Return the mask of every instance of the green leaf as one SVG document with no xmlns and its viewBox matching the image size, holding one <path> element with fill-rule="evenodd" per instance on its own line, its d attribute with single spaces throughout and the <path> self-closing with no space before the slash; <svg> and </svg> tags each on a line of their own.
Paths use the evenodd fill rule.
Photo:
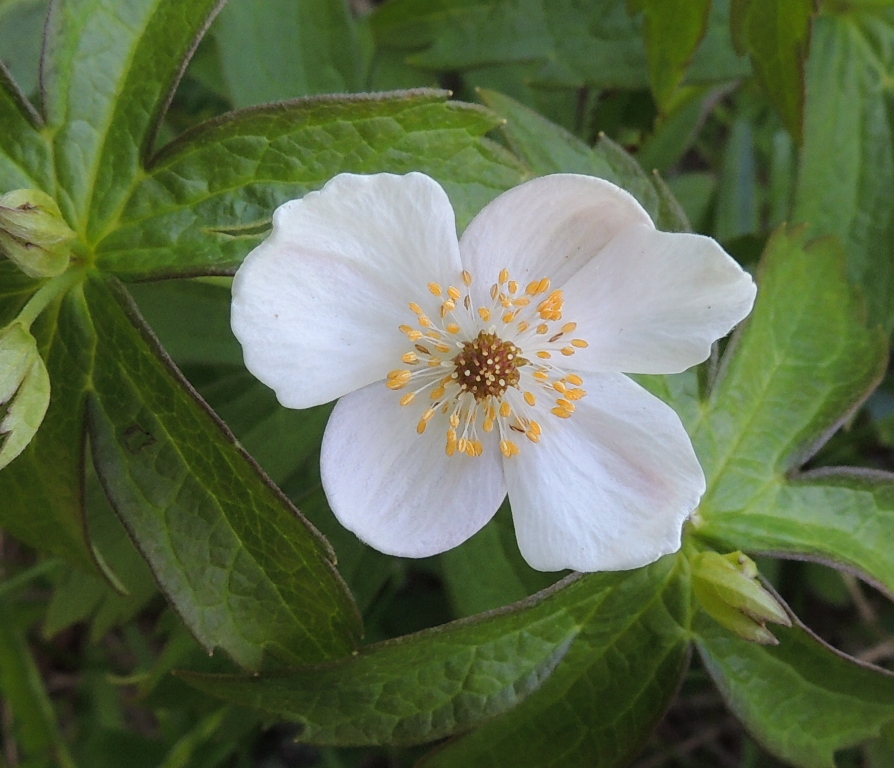
<svg viewBox="0 0 894 768">
<path fill-rule="evenodd" d="M 35 338 L 19 323 L 14 323 L 0 332 L 0 434 L 0 469 L 6 466 L 22 452 L 36 433 L 48 408 L 50 397 L 50 382 L 45 365 L 38 352 Z"/>
<path fill-rule="evenodd" d="M 344 744 L 416 743 L 442 737 L 488 720 L 481 730 L 436 756 L 434 764 L 484 765 L 490 751 L 507 747 L 478 737 L 498 726 L 514 732 L 525 707 L 547 710 L 560 691 L 573 697 L 569 679 L 586 672 L 592 677 L 580 685 L 578 693 L 609 683 L 608 657 L 637 658 L 644 638 L 636 636 L 640 621 L 652 623 L 646 634 L 655 645 L 644 668 L 632 663 L 624 667 L 643 682 L 657 670 L 671 673 L 675 687 L 685 653 L 685 636 L 677 621 L 680 596 L 672 558 L 644 571 L 572 578 L 521 603 L 493 612 L 369 647 L 350 659 L 281 674 L 257 677 L 201 676 L 187 673 L 185 678 L 205 691 L 303 723 L 303 741 Z M 501 755 L 502 764 L 542 766 L 549 763 L 516 759 L 533 745 L 526 742 Z M 539 751 L 555 751 L 559 745 L 543 733 L 556 718 L 540 717 L 538 732 Z M 454 764 L 456 746 L 465 756 Z M 530 731 L 524 731 L 523 742 L 531 740 Z M 590 707 L 600 707 L 590 695 Z M 490 719 L 511 709 L 503 718 Z"/>
<path fill-rule="evenodd" d="M 469 766 L 517 766 L 521 768 L 609 768 L 627 766 L 663 714 L 677 688 L 688 661 L 689 583 L 684 560 L 669 556 L 648 567 L 634 571 L 588 575 L 561 590 L 547 593 L 555 606 L 567 605 L 582 628 L 558 668 L 540 689 L 505 716 L 484 724 L 476 731 L 429 754 L 422 764 L 427 768 L 465 768 Z"/>
<path fill-rule="evenodd" d="M 780 115 L 785 126 L 797 143 L 802 142 L 805 92 L 805 78 L 804 69 L 810 43 L 811 21 L 816 4 L 814 0 L 739 0 L 734 2 L 731 23 L 733 38 L 739 53 L 749 53 L 756 78 Z"/>
<path fill-rule="evenodd" d="M 0 193 L 21 188 L 40 188 L 46 191 L 52 190 L 51 154 L 49 146 L 40 133 L 41 120 L 14 83 L 5 66 L 0 61 Z"/>
<path fill-rule="evenodd" d="M 452 199 L 461 228 L 493 197 L 522 180 L 522 169 L 506 151 L 480 137 L 497 124 L 495 118 L 482 107 L 446 102 L 446 92 L 420 91 L 372 96 L 322 97 L 244 111 L 200 126 L 165 149 L 153 162 L 148 175 L 135 189 L 113 231 L 97 247 L 99 266 L 122 277 L 144 279 L 232 270 L 263 235 L 275 206 L 321 186 L 338 172 L 366 173 L 424 171 L 442 183 Z"/>
<path fill-rule="evenodd" d="M 881 734 L 883 727 L 894 722 L 894 675 L 878 668 L 862 665 L 827 646 L 802 625 L 773 628 L 780 645 L 771 647 L 742 641 L 703 615 L 696 620 L 696 644 L 705 665 L 732 711 L 763 746 L 788 764 L 802 768 L 836 768 L 835 752 Z"/>
<path fill-rule="evenodd" d="M 3 60 L 10 70 L 13 77 L 26 94 L 35 94 L 38 89 L 38 74 L 40 61 L 42 36 L 49 0 L 5 0 L 0 6 L 0 49 L 3 53 Z"/>
<path fill-rule="evenodd" d="M 651 87 L 657 103 L 662 111 L 666 110 L 674 93 L 682 81 L 686 71 L 707 29 L 711 10 L 711 0 L 642 0 L 641 9 L 644 15 L 644 31 Z"/>
<path fill-rule="evenodd" d="M 116 0 L 54 0 L 51 5 L 45 36 L 42 83 L 47 124 L 53 133 L 59 204 L 71 224 L 91 243 L 101 236 L 139 173 L 189 53 L 195 46 L 222 0 L 131 0 L 125 4 Z"/>
<path fill-rule="evenodd" d="M 85 532 L 83 500 L 84 424 L 85 394 L 89 386 L 88 373 L 92 365 L 94 349 L 93 331 L 74 293 L 54 302 L 39 316 L 31 328 L 52 383 L 53 394 L 41 428 L 21 455 L 0 473 L 0 524 L 6 531 L 39 550 L 58 555 L 88 572 L 97 573 L 97 564 Z"/>
<path fill-rule="evenodd" d="M 596 0 L 586 3 L 568 0 L 393 0 L 378 8 L 371 21 L 379 46 L 423 50 L 410 56 L 411 63 L 426 69 L 462 71 L 488 65 L 532 61 L 540 65 L 531 82 L 559 87 L 644 88 L 650 84 L 641 21 L 629 17 L 624 4 L 615 0 Z M 729 6 L 727 0 L 714 1 L 708 30 L 688 73 L 689 82 L 717 82 L 745 76 L 749 71 L 748 62 L 737 57 L 729 43 Z"/>
<path fill-rule="evenodd" d="M 359 631 L 356 608 L 333 566 L 328 546 L 263 476 L 177 373 L 141 321 L 124 290 L 115 283 L 91 279 L 85 286 L 86 312 L 97 330 L 97 356 L 92 378 L 94 393 L 88 400 L 89 433 L 96 467 L 108 497 L 149 563 L 161 587 L 200 643 L 209 651 L 221 646 L 241 666 L 258 670 L 266 650 L 280 658 L 306 663 L 345 655 L 351 651 Z"/>
<path fill-rule="evenodd" d="M 315 94 L 355 92 L 362 89 L 362 67 L 358 52 L 360 42 L 346 0 L 268 0 L 260 4 L 249 0 L 228 0 L 211 31 L 225 53 L 221 60 L 222 70 L 233 103 L 237 108 Z"/>
<path fill-rule="evenodd" d="M 815 23 L 807 69 L 807 95 L 804 133 L 793 220 L 808 224 L 813 235 L 835 234 L 841 238 L 847 248 L 849 276 L 864 287 L 871 321 L 882 323 L 889 333 L 894 329 L 894 208 L 889 204 L 894 195 L 894 101 L 887 84 L 887 75 L 894 67 L 894 9 L 880 6 L 870 11 L 847 13 L 837 16 L 820 16 Z"/>
<path fill-rule="evenodd" d="M 778 230 L 770 239 L 758 275 L 759 292 L 754 311 L 733 342 L 724 362 L 723 372 L 703 410 L 702 419 L 689 427 L 709 484 L 699 510 L 698 534 L 732 544 L 734 548 L 819 557 L 850 565 L 894 591 L 894 573 L 883 535 L 874 532 L 883 519 L 869 521 L 877 502 L 882 510 L 887 502 L 875 501 L 853 481 L 809 475 L 790 483 L 785 475 L 798 468 L 859 404 L 884 373 L 888 350 L 883 331 L 865 326 L 865 310 L 857 290 L 848 283 L 844 273 L 844 253 L 831 237 L 809 242 L 803 228 Z"/>
<path fill-rule="evenodd" d="M 536 176 L 557 173 L 581 173 L 606 179 L 629 191 L 641 204 L 661 229 L 672 231 L 688 230 L 688 224 L 685 215 L 667 188 L 657 175 L 650 176 L 621 146 L 602 134 L 596 147 L 592 148 L 561 127 L 505 95 L 482 89 L 479 94 L 484 102 L 505 120 L 500 129 L 513 151 L 528 164 Z"/>
<path fill-rule="evenodd" d="M 508 711 L 536 690 L 560 662 L 580 629 L 573 613 L 553 600 L 537 599 L 483 618 L 462 621 L 366 647 L 355 656 L 329 664 L 277 674 L 249 677 L 217 676 L 180 673 L 187 681 L 209 693 L 298 722 L 303 726 L 301 740 L 317 744 L 358 745 L 419 743 L 445 737 Z"/>
</svg>

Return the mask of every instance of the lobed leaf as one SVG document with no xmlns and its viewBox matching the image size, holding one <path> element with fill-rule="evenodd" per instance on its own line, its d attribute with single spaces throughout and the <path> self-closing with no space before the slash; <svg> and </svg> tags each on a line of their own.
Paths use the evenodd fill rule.
<svg viewBox="0 0 894 768">
<path fill-rule="evenodd" d="M 145 279 L 233 270 L 265 233 L 272 211 L 280 204 L 319 187 L 338 172 L 360 173 L 425 171 L 443 184 L 450 195 L 462 227 L 493 196 L 522 180 L 522 170 L 510 155 L 480 137 L 497 124 L 493 116 L 480 107 L 446 102 L 446 92 L 420 91 L 381 95 L 314 98 L 244 111 L 202 125 L 162 151 L 131 195 L 113 231 L 96 246 L 99 267 L 127 279 Z"/>
<path fill-rule="evenodd" d="M 313 743 L 344 744 L 418 743 L 455 733 L 486 721 L 480 730 L 430 757 L 425 765 L 553 765 L 559 762 L 542 762 L 538 754 L 567 750 L 567 745 L 546 731 L 558 728 L 566 713 L 551 710 L 579 706 L 586 697 L 584 715 L 587 719 L 603 705 L 591 694 L 605 685 L 624 687 L 614 676 L 629 674 L 634 688 L 630 699 L 638 699 L 645 689 L 657 695 L 672 678 L 675 687 L 685 656 L 686 638 L 677 619 L 685 619 L 684 601 L 674 560 L 670 558 L 645 571 L 570 577 L 553 588 L 504 609 L 365 648 L 357 656 L 316 667 L 260 677 L 204 676 L 181 672 L 188 681 L 204 690 L 302 723 L 302 739 Z M 655 703 L 661 709 L 667 698 L 655 695 L 635 714 L 614 712 L 610 727 L 627 726 L 634 732 L 648 721 Z M 537 711 L 537 739 L 532 739 L 529 721 Z M 611 746 L 600 747 L 610 752 L 618 747 L 616 738 Z M 648 660 L 641 658 L 646 646 L 651 647 Z M 579 764 L 567 758 L 563 765 Z M 659 682 L 650 679 L 658 671 Z"/>
<path fill-rule="evenodd" d="M 96 278 L 85 283 L 85 310 L 98 332 L 95 340 L 97 354 L 88 406 L 89 431 L 97 472 L 108 496 L 153 571 L 163 591 L 201 644 L 210 651 L 220 646 L 242 667 L 258 670 L 266 651 L 295 663 L 307 663 L 349 654 L 359 633 L 359 615 L 334 567 L 328 546 L 262 474 L 176 372 L 140 320 L 126 293 L 116 283 Z"/>
<path fill-rule="evenodd" d="M 685 560 L 671 556 L 640 570 L 588 575 L 551 595 L 553 603 L 571 605 L 581 629 L 561 663 L 542 687 L 507 715 L 483 725 L 474 732 L 429 754 L 421 763 L 426 768 L 500 768 L 507 765 L 529 768 L 619 767 L 628 765 L 667 708 L 688 663 L 689 583 Z"/>
<path fill-rule="evenodd" d="M 47 21 L 42 68 L 42 88 L 46 122 L 52 133 L 58 190 L 57 201 L 71 224 L 92 244 L 103 234 L 141 170 L 141 163 L 148 155 L 164 111 L 191 52 L 223 0 L 127 0 L 53 0 Z"/>
<path fill-rule="evenodd" d="M 882 330 L 865 326 L 865 311 L 857 291 L 849 285 L 844 273 L 844 256 L 839 245 L 830 238 L 808 242 L 804 230 L 780 229 L 770 239 L 758 274 L 759 292 L 755 309 L 728 351 L 723 371 L 694 429 L 693 440 L 709 482 L 700 507 L 699 535 L 733 544 L 735 548 L 764 550 L 839 559 L 891 587 L 889 552 L 871 526 L 853 526 L 855 516 L 842 514 L 844 509 L 863 509 L 857 515 L 868 523 L 866 501 L 848 494 L 848 484 L 832 480 L 825 491 L 819 478 L 806 478 L 787 486 L 786 473 L 797 468 L 860 403 L 884 373 L 888 350 Z"/>
<path fill-rule="evenodd" d="M 538 599 L 485 617 L 462 621 L 366 647 L 355 656 L 325 665 L 264 676 L 214 676 L 180 672 L 182 677 L 206 692 L 301 723 L 303 742 L 340 745 L 415 744 L 451 735 L 508 711 L 536 690 L 560 662 L 580 628 L 573 614 L 550 601 Z"/>
<path fill-rule="evenodd" d="M 880 735 L 884 727 L 894 722 L 894 675 L 881 669 L 862 665 L 829 647 L 798 623 L 789 628 L 773 626 L 780 642 L 778 646 L 765 646 L 741 640 L 702 614 L 695 621 L 696 645 L 705 665 L 732 711 L 763 746 L 788 764 L 802 768 L 836 768 L 835 752 Z"/>
</svg>

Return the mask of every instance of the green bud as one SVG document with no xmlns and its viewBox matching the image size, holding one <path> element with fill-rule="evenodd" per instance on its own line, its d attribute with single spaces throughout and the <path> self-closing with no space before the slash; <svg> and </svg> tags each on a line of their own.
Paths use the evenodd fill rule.
<svg viewBox="0 0 894 768">
<path fill-rule="evenodd" d="M 46 367 L 38 351 L 35 339 L 21 322 L 16 321 L 0 331 L 0 468 L 4 467 L 20 454 L 32 439 L 43 419 L 49 404 L 50 394 L 50 382 Z"/>
<path fill-rule="evenodd" d="M 23 189 L 10 192 L 0 197 L 0 250 L 24 272 L 33 278 L 52 277 L 60 274 L 68 268 L 70 257 L 70 243 L 76 236 L 75 232 L 67 225 L 55 201 L 43 192 L 31 189 Z"/>
<path fill-rule="evenodd" d="M 765 627 L 766 621 L 791 626 L 790 619 L 782 606 L 763 586 L 757 578 L 758 572 L 755 563 L 739 551 L 725 555 L 710 551 L 697 553 L 691 560 L 693 592 L 705 611 L 721 624 L 745 639 L 764 644 L 776 644 L 776 639 Z"/>
</svg>

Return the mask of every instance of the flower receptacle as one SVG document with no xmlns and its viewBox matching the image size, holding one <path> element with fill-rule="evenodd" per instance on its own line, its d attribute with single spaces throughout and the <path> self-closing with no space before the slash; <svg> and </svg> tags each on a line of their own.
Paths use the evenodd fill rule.
<svg viewBox="0 0 894 768">
<path fill-rule="evenodd" d="M 69 266 L 72 245 L 77 235 L 65 221 L 56 202 L 42 191 L 31 189 L 19 189 L 0 196 L 0 250 L 24 272 L 34 278 L 54 277 L 64 272 Z"/>
<path fill-rule="evenodd" d="M 696 553 L 691 559 L 693 592 L 704 610 L 719 623 L 744 639 L 763 644 L 776 644 L 776 638 L 765 626 L 768 621 L 790 627 L 791 622 L 783 606 L 759 581 L 757 568 L 754 562 L 740 551 L 724 555 L 711 551 Z"/>
</svg>

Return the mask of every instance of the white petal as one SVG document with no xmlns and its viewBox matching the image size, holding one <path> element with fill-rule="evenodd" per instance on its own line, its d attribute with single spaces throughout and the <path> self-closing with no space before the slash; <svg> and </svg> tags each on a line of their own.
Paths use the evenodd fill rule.
<svg viewBox="0 0 894 768">
<path fill-rule="evenodd" d="M 520 551 L 534 569 L 548 571 L 570 568 L 583 571 L 623 570 L 643 566 L 680 548 L 682 525 L 698 503 L 705 489 L 705 478 L 685 430 L 673 410 L 621 374 L 595 374 L 584 380 L 588 395 L 578 402 L 571 418 L 544 417 L 541 443 L 524 446 L 521 454 L 503 462 Z"/>
<path fill-rule="evenodd" d="M 473 296 L 480 306 L 489 306 L 491 302 L 487 292 L 503 268 L 508 268 L 511 278 L 523 285 L 549 276 L 553 287 L 559 287 L 593 257 L 619 232 L 636 223 L 652 226 L 650 217 L 634 198 L 619 187 L 599 178 L 570 174 L 556 174 L 535 179 L 512 189 L 495 199 L 474 218 L 461 238 L 460 247 L 464 266 L 474 275 Z"/>
<path fill-rule="evenodd" d="M 335 177 L 320 190 L 285 204 L 274 212 L 272 235 L 248 255 L 234 279 L 231 323 L 244 351 L 246 366 L 256 377 L 274 389 L 282 405 L 299 409 L 325 402 L 383 378 L 389 370 L 400 367 L 400 356 L 407 350 L 407 340 L 397 326 L 416 320 L 407 303 L 415 301 L 432 312 L 438 308 L 426 284 L 459 280 L 461 270 L 453 210 L 443 189 L 432 179 L 416 172 L 403 176 L 385 174 L 366 176 L 343 174 Z"/>
<path fill-rule="evenodd" d="M 649 227 L 636 225 L 623 231 L 563 286 L 565 302 L 564 317 L 578 323 L 577 335 L 582 336 L 590 345 L 574 355 L 573 367 L 586 371 L 620 371 L 634 373 L 678 373 L 706 359 L 712 343 L 725 335 L 751 311 L 756 292 L 753 280 L 713 239 L 699 235 L 663 233 Z"/>
<path fill-rule="evenodd" d="M 366 543 L 384 553 L 408 557 L 425 557 L 451 549 L 470 538 L 492 518 L 506 494 L 500 451 L 495 439 L 486 439 L 484 455 L 474 458 L 463 455 L 446 456 L 446 417 L 438 413 L 421 436 L 415 429 L 422 410 L 414 405 L 400 407 L 398 393 L 388 390 L 383 383 L 377 383 L 343 397 L 335 407 L 324 435 L 321 457 L 321 475 L 328 502 L 339 521 Z"/>
</svg>

